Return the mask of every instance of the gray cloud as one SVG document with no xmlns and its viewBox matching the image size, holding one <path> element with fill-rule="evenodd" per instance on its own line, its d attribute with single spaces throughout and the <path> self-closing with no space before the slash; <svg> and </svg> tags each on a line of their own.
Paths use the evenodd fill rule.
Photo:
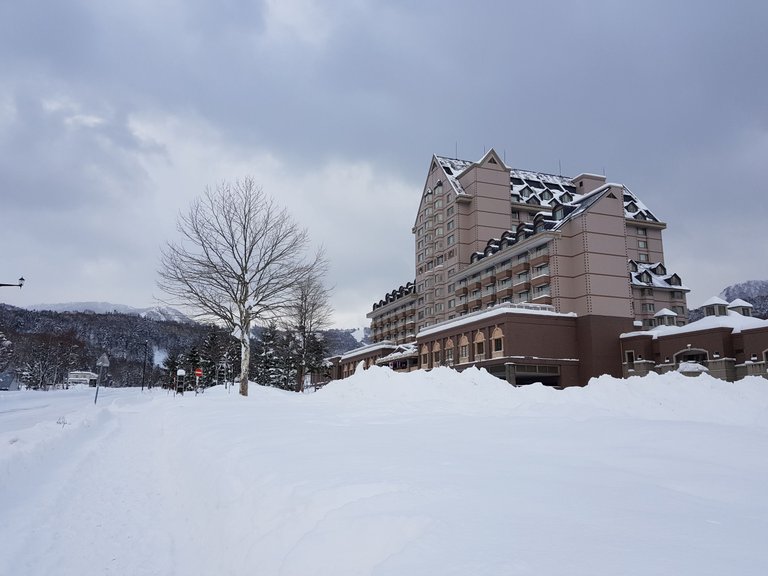
<svg viewBox="0 0 768 576">
<path fill-rule="evenodd" d="M 157 246 L 173 234 L 174 215 L 207 185 L 251 173 L 294 212 L 334 259 L 333 283 L 339 287 L 339 317 L 362 317 L 371 302 L 413 275 L 410 226 L 431 153 L 477 159 L 492 145 L 515 167 L 565 173 L 600 172 L 631 187 L 670 226 L 665 238 L 669 265 L 693 288 L 693 305 L 730 283 L 754 277 L 768 278 L 768 263 L 761 257 L 763 168 L 768 148 L 768 78 L 763 72 L 768 45 L 763 29 L 768 10 L 761 2 L 741 2 L 736 6 L 710 2 L 427 2 L 303 1 L 230 2 L 147 2 L 116 5 L 70 1 L 7 3 L 0 7 L 0 227 L 7 250 L 2 275 L 26 274 L 31 281 L 11 303 L 73 299 L 119 300 L 141 306 L 152 298 Z M 55 273 L 56 282 L 32 282 Z M 89 282 L 70 279 L 74 270 Z"/>
</svg>

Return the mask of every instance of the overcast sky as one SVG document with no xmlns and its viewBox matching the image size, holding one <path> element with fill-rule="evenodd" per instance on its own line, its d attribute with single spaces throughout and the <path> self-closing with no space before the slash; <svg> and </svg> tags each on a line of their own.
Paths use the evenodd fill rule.
<svg viewBox="0 0 768 576">
<path fill-rule="evenodd" d="M 1 288 L 0 301 L 15 305 L 96 300 L 139 306 L 155 304 L 159 247 L 175 237 L 175 216 L 208 186 L 250 175 L 286 208 L 329 253 L 337 326 L 362 326 L 373 302 L 414 276 L 411 228 L 432 153 L 476 160 L 494 146 L 511 167 L 573 175 L 583 172 L 605 173 L 609 181 L 625 183 L 669 227 L 664 236 L 666 263 L 692 290 L 688 302 L 693 308 L 731 283 L 768 278 L 766 172 L 768 163 L 768 2 L 646 1 L 523 2 L 236 0 L 136 0 L 128 2 L 28 0 L 0 3 L 0 283 L 26 277 L 24 290 Z"/>
</svg>

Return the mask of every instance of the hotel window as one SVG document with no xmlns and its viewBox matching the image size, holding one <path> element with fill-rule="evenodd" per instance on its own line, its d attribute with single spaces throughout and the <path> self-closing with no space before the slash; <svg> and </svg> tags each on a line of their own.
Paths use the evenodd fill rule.
<svg viewBox="0 0 768 576">
<path fill-rule="evenodd" d="M 647 229 L 645 228 L 637 228 L 637 234 L 640 236 L 647 236 Z"/>
<path fill-rule="evenodd" d="M 456 288 L 456 284 L 454 283 L 450 283 L 447 288 L 448 292 L 451 293 L 455 292 Z"/>
<path fill-rule="evenodd" d="M 514 219 L 519 219 L 519 211 L 515 210 L 512 210 L 511 213 L 511 217 Z"/>
<path fill-rule="evenodd" d="M 503 339 L 501 338 L 496 338 L 493 340 L 494 352 L 501 352 L 503 349 Z"/>
<path fill-rule="evenodd" d="M 449 299 L 447 303 L 448 308 L 454 308 L 455 306 L 455 299 Z"/>
<path fill-rule="evenodd" d="M 644 253 L 640 253 L 639 256 L 639 261 L 643 262 L 647 262 L 649 260 L 648 255 L 649 254 Z"/>
<path fill-rule="evenodd" d="M 475 352 L 476 356 L 482 356 L 484 353 L 484 341 L 477 341 L 479 342 L 475 342 Z"/>
<path fill-rule="evenodd" d="M 448 365 L 451 365 L 453 362 L 453 349 L 448 347 L 445 351 L 445 360 Z"/>
<path fill-rule="evenodd" d="M 449 220 L 446 225 L 446 229 L 449 231 L 453 230 L 455 224 L 453 220 Z"/>
<path fill-rule="evenodd" d="M 449 217 L 453 215 L 454 213 L 454 207 L 452 206 L 450 207 L 448 207 L 446 211 L 446 216 Z"/>
<path fill-rule="evenodd" d="M 444 227 L 440 226 L 436 228 L 435 233 L 436 236 L 442 236 L 443 234 L 443 228 Z"/>
<path fill-rule="evenodd" d="M 434 207 L 437 209 L 438 208 L 442 208 L 443 204 L 443 203 L 442 199 L 436 199 L 434 203 Z"/>
<path fill-rule="evenodd" d="M 681 291 L 673 291 L 672 294 L 672 299 L 682 299 L 683 297 L 683 292 Z"/>
<path fill-rule="evenodd" d="M 638 240 L 638 248 L 645 249 L 647 248 L 647 241 L 643 240 Z"/>
<path fill-rule="evenodd" d="M 460 351 L 459 358 L 460 356 L 460 361 L 466 361 L 467 358 L 468 360 L 468 345 L 464 344 L 460 346 Z"/>
<path fill-rule="evenodd" d="M 642 306 L 642 311 L 645 312 L 655 312 L 655 304 L 653 303 L 643 303 Z"/>
<path fill-rule="evenodd" d="M 455 242 L 455 236 L 452 234 L 447 237 L 447 245 L 450 246 L 454 244 Z"/>
</svg>

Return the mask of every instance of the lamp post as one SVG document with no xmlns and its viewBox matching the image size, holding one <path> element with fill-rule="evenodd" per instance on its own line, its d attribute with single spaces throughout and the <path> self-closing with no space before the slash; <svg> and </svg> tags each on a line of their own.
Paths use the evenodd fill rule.
<svg viewBox="0 0 768 576">
<path fill-rule="evenodd" d="M 22 276 L 18 279 L 18 283 L 14 284 L 0 283 L 0 287 L 17 287 L 21 288 L 24 284 L 25 280 Z"/>
</svg>

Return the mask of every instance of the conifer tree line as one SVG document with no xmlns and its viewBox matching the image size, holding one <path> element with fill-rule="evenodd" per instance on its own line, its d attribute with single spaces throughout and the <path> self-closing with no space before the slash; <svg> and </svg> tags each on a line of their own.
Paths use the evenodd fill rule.
<svg viewBox="0 0 768 576">
<path fill-rule="evenodd" d="M 156 320 L 119 313 L 100 314 L 77 312 L 32 311 L 0 304 L 0 385 L 16 380 L 26 387 L 42 390 L 65 387 L 68 373 L 75 370 L 97 372 L 96 361 L 102 353 L 106 353 L 110 361 L 106 384 L 114 386 L 141 386 L 143 375 L 146 386 L 167 385 L 178 368 L 182 366 L 189 375 L 199 366 L 203 371 L 202 385 L 209 386 L 236 378 L 240 369 L 240 342 L 221 328 L 203 324 Z M 303 362 L 307 372 L 322 369 L 322 358 L 340 353 L 358 345 L 350 330 L 330 329 L 311 332 L 294 329 L 299 322 L 285 320 L 280 324 L 273 323 L 253 329 L 251 341 L 254 351 L 248 376 L 252 381 L 289 390 L 300 390 L 299 374 Z M 143 369 L 145 342 L 147 342 L 147 362 Z M 300 346 L 303 337 L 307 346 Z M 168 369 L 168 362 L 176 362 Z"/>
</svg>

